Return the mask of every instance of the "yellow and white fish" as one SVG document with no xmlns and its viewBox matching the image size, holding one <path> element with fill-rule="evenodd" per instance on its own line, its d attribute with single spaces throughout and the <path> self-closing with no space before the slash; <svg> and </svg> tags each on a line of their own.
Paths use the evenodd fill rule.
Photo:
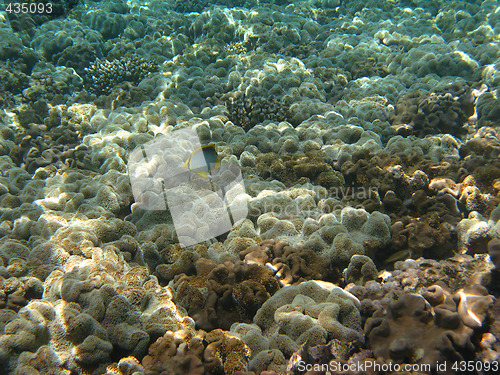
<svg viewBox="0 0 500 375">
<path fill-rule="evenodd" d="M 192 152 L 188 158 L 182 165 L 182 167 L 196 173 L 202 177 L 206 178 L 210 176 L 211 171 L 220 167 L 221 162 L 219 157 L 213 144 L 209 144 L 200 147 L 196 149 Z"/>
</svg>

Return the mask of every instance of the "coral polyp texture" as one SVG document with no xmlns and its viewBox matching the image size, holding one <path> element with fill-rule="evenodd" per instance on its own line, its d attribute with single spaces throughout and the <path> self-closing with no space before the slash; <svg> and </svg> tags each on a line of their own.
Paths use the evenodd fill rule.
<svg viewBox="0 0 500 375">
<path fill-rule="evenodd" d="M 136 84 L 149 74 L 157 70 L 157 67 L 154 61 L 134 56 L 126 56 L 110 61 L 106 60 L 102 61 L 98 59 L 85 69 L 86 84 L 91 91 L 97 94 L 109 94 L 112 90 L 114 86 L 126 81 L 131 82 Z"/>
<path fill-rule="evenodd" d="M 471 339 L 475 328 L 481 327 L 486 317 L 486 312 L 493 301 L 493 297 L 488 295 L 484 287 L 478 285 L 460 290 L 453 296 L 437 284 L 428 288 L 422 295 L 406 294 L 388 305 L 386 314 L 381 310 L 376 311 L 367 321 L 365 327 L 365 333 L 368 337 L 372 346 L 374 354 L 377 358 L 391 359 L 401 363 L 411 363 L 418 362 L 430 365 L 435 371 L 438 363 L 458 361 L 464 360 L 473 346 Z"/>
<path fill-rule="evenodd" d="M 330 365 L 330 373 L 353 374 L 351 364 L 371 366 L 373 374 L 399 374 L 391 365 L 416 365 L 406 374 L 460 373 L 450 366 L 464 360 L 470 375 L 497 374 L 500 350 L 500 11 L 495 0 L 350 0 L 202 0 L 73 0 L 41 2 L 5 0 L 0 10 L 0 375 L 183 375 L 308 375 L 329 373 L 315 364 Z"/>
</svg>

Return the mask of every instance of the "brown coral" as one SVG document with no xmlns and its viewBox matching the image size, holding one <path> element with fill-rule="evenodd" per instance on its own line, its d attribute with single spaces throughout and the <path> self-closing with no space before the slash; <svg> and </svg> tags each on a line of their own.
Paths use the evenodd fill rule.
<svg viewBox="0 0 500 375">
<path fill-rule="evenodd" d="M 332 166 L 325 162 L 326 156 L 324 152 L 319 150 L 312 150 L 305 153 L 288 153 L 280 155 L 273 152 L 261 154 L 256 157 L 256 164 L 254 168 L 244 168 L 242 172 L 256 174 L 265 179 L 277 179 L 287 186 L 292 186 L 296 184 L 301 184 L 309 182 L 328 188 L 338 188 L 344 186 L 344 178 L 342 174 L 332 168 Z"/>
<path fill-rule="evenodd" d="M 183 330 L 167 332 L 150 346 L 148 354 L 141 362 L 147 375 L 185 374 L 194 375 L 198 374 L 231 375 L 246 371 L 248 360 L 250 353 L 248 346 L 240 339 L 221 329 L 217 329 L 209 332 L 202 331 L 194 332 Z"/>
<path fill-rule="evenodd" d="M 220 328 L 228 330 L 233 322 L 250 322 L 256 312 L 265 301 L 279 289 L 279 283 L 268 268 L 255 264 L 247 264 L 241 261 L 233 263 L 227 262 L 218 265 L 212 261 L 202 258 L 195 262 L 196 276 L 190 276 L 183 274 L 178 275 L 174 278 L 173 283 L 177 303 L 187 309 L 189 315 L 196 321 L 197 327 L 208 330 Z"/>
<path fill-rule="evenodd" d="M 435 366 L 438 361 L 442 362 L 446 360 L 459 360 L 464 358 L 459 353 L 465 349 L 471 349 L 471 343 L 469 337 L 472 332 L 470 328 L 460 325 L 455 313 L 451 312 L 451 316 L 446 317 L 442 314 L 441 322 L 437 318 L 433 318 L 432 308 L 422 296 L 409 294 L 388 306 L 387 315 L 383 316 L 383 312 L 375 313 L 373 317 L 367 320 L 365 327 L 365 333 L 369 339 L 370 344 L 376 357 L 390 358 L 400 363 L 413 363 L 420 362 Z M 458 333 L 450 332 L 453 337 L 452 341 L 447 337 L 448 331 L 444 326 L 450 326 L 455 325 Z M 416 338 L 412 340 L 414 330 L 419 332 Z M 451 311 L 443 305 L 442 312 Z"/>
<path fill-rule="evenodd" d="M 24 306 L 28 304 L 31 299 L 41 299 L 44 290 L 42 283 L 37 278 L 31 277 L 19 277 L 21 278 L 11 277 L 6 279 L 0 276 L 0 309 L 6 308 L 18 311 Z M 13 267 L 12 263 L 9 267 Z"/>
<path fill-rule="evenodd" d="M 409 93 L 400 98 L 395 107 L 395 114 L 390 120 L 396 130 L 401 132 L 415 134 L 419 136 L 423 136 L 427 134 L 446 133 L 455 134 L 462 134 L 466 132 L 464 126 L 467 120 L 474 112 L 475 98 L 472 88 L 466 84 L 454 83 L 455 84 L 439 88 L 435 92 L 427 93 L 423 93 L 418 91 Z"/>
<path fill-rule="evenodd" d="M 289 117 L 289 110 L 287 105 L 283 102 L 272 97 L 254 96 L 247 96 L 238 92 L 234 93 L 230 93 L 222 97 L 222 100 L 225 100 L 228 111 L 228 118 L 236 125 L 241 127 L 246 131 L 247 131 L 256 125 L 266 120 L 275 122 L 286 121 Z"/>
<path fill-rule="evenodd" d="M 365 333 L 373 350 L 375 357 L 390 358 L 399 363 L 427 363 L 434 369 L 438 362 L 463 360 L 474 348 L 471 338 L 475 328 L 481 327 L 486 316 L 486 312 L 493 300 L 487 293 L 484 287 L 476 286 L 458 291 L 455 295 L 451 294 L 443 284 L 432 286 L 425 291 L 422 296 L 414 294 L 407 294 L 388 305 L 386 310 L 379 310 L 365 323 Z"/>
<path fill-rule="evenodd" d="M 257 264 L 263 266 L 272 266 L 274 274 L 280 281 L 284 285 L 294 284 L 313 279 L 337 279 L 339 275 L 324 259 L 311 249 L 305 250 L 295 247 L 289 246 L 286 242 L 270 239 L 264 241 L 257 246 L 253 246 L 246 249 L 240 253 L 240 258 L 249 264 Z"/>
<path fill-rule="evenodd" d="M 350 69 L 353 79 L 357 79 L 363 77 L 368 77 L 375 76 L 384 77 L 389 74 L 389 70 L 387 66 L 382 63 L 377 61 L 373 57 L 369 57 L 364 60 L 356 61 L 352 64 Z"/>
<path fill-rule="evenodd" d="M 178 331 L 168 331 L 154 343 L 149 347 L 148 353 L 141 362 L 147 374 L 188 374 L 192 375 L 204 373 L 203 365 L 200 357 L 203 351 L 203 338 L 199 335 L 194 335 L 191 331 L 182 330 Z"/>
<path fill-rule="evenodd" d="M 439 261 L 421 258 L 417 260 L 397 261 L 393 271 L 384 271 L 377 280 L 369 281 L 363 286 L 351 284 L 345 288 L 361 301 L 362 318 L 367 318 L 372 316 L 375 311 L 385 309 L 389 303 L 398 299 L 406 293 L 425 294 L 426 289 L 437 283 L 444 283 L 451 293 L 456 293 L 460 290 L 465 290 L 471 286 L 477 284 L 486 286 L 490 283 L 492 266 L 484 255 L 473 257 L 466 255 L 458 255 L 450 259 Z"/>
</svg>

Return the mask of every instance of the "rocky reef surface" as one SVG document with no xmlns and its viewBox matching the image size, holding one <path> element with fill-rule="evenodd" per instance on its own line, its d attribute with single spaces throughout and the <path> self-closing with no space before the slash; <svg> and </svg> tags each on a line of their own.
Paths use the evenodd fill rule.
<svg viewBox="0 0 500 375">
<path fill-rule="evenodd" d="M 241 0 L 195 1 L 165 0 L 57 1 L 57 14 L 12 14 L 4 1 L 0 21 L 0 373 L 9 375 L 274 374 L 397 374 L 393 366 L 415 365 L 404 374 L 497 373 L 500 357 L 500 15 L 498 1 L 414 0 Z M 180 244 L 172 214 L 167 210 L 144 210 L 134 197 L 129 170 L 131 153 L 149 142 L 187 128 L 195 129 L 201 140 L 214 145 L 221 162 L 241 169 L 249 214 L 227 233 L 185 248 Z M 187 200 L 183 204 L 201 230 L 217 225 L 217 217 Z M 189 150 L 182 145 L 180 153 L 163 158 L 160 165 L 185 163 Z"/>
</svg>

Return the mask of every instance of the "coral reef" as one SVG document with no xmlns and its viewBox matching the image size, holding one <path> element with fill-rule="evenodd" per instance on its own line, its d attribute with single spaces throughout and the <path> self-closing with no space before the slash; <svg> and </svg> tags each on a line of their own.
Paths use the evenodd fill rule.
<svg viewBox="0 0 500 375">
<path fill-rule="evenodd" d="M 241 127 L 247 131 L 256 125 L 266 120 L 274 122 L 284 121 L 288 119 L 288 110 L 285 104 L 274 98 L 269 98 L 256 96 L 248 97 L 244 95 L 228 95 L 227 98 L 226 104 L 228 112 L 228 118 L 236 125 Z"/>
<path fill-rule="evenodd" d="M 363 255 L 355 255 L 351 257 L 348 267 L 344 271 L 344 279 L 347 284 L 351 283 L 364 285 L 371 280 L 375 280 L 378 276 L 378 272 L 376 267 L 372 260 L 368 257 Z"/>
<path fill-rule="evenodd" d="M 278 179 L 287 186 L 291 186 L 298 184 L 311 183 L 322 186 L 328 189 L 342 187 L 345 182 L 342 174 L 332 168 L 325 160 L 325 153 L 314 149 L 304 154 L 300 153 L 296 153 L 298 140 L 294 139 L 281 138 L 279 142 L 282 146 L 280 151 L 287 152 L 280 156 L 275 153 L 264 153 L 257 156 L 251 169 L 243 169 L 248 173 L 254 173 L 265 179 Z"/>
<path fill-rule="evenodd" d="M 440 133 L 461 134 L 466 130 L 464 126 L 466 122 L 474 113 L 475 98 L 473 89 L 464 84 L 454 84 L 447 87 L 439 88 L 430 93 L 411 92 L 399 99 L 395 107 L 395 114 L 391 121 L 394 127 L 402 134 L 414 134 L 418 136 Z"/>
<path fill-rule="evenodd" d="M 323 257 L 319 256 L 316 252 L 302 249 L 288 245 L 285 241 L 276 241 L 271 239 L 265 240 L 260 244 L 256 246 L 252 246 L 240 252 L 240 257 L 246 264 L 257 264 L 262 266 L 266 266 L 272 270 L 275 277 L 279 280 L 281 285 L 285 285 L 296 284 L 307 280 L 334 279 L 338 278 L 333 269 L 329 265 L 323 261 Z"/>
<path fill-rule="evenodd" d="M 240 338 L 220 329 L 207 332 L 201 330 L 194 332 L 185 330 L 169 331 L 150 346 L 148 354 L 142 361 L 143 368 L 149 374 L 179 373 L 194 374 L 212 373 L 235 374 L 246 370 L 250 351 L 247 345 Z"/>
<path fill-rule="evenodd" d="M 48 4 L 7 0 L 4 5 L 22 8 L 0 14 L 0 372 L 4 374 L 111 375 L 163 374 L 266 375 L 327 373 L 313 368 L 304 372 L 299 364 L 385 364 L 467 360 L 485 364 L 500 359 L 500 158 L 500 48 L 500 14 L 496 1 L 242 0 L 193 1 L 167 0 L 51 1 L 53 13 L 41 12 Z"/>
<path fill-rule="evenodd" d="M 85 81 L 86 85 L 91 92 L 98 94 L 109 94 L 116 85 L 125 81 L 131 82 L 136 84 L 150 73 L 157 71 L 158 67 L 152 59 L 147 59 L 134 55 L 122 57 L 111 61 L 98 59 L 85 68 Z"/>
<path fill-rule="evenodd" d="M 265 301 L 279 289 L 279 284 L 269 268 L 255 264 L 247 264 L 240 262 L 219 264 L 202 258 L 195 262 L 196 275 L 188 276 L 182 273 L 175 276 L 172 287 L 175 293 L 175 302 L 186 309 L 188 313 L 195 321 L 198 328 L 208 331 L 219 327 L 228 330 L 234 322 L 251 322 L 255 314 Z"/>
<path fill-rule="evenodd" d="M 78 21 L 74 19 L 70 19 L 63 21 L 59 19 L 55 19 L 45 23 L 36 29 L 36 31 L 31 42 L 31 47 L 48 61 L 56 65 L 68 66 L 76 70 L 79 74 L 83 73 L 86 66 L 98 58 L 103 58 L 103 54 L 104 44 L 100 33 L 82 24 Z"/>
<path fill-rule="evenodd" d="M 485 288 L 480 286 L 468 288 L 459 291 L 453 296 L 439 285 L 428 287 L 423 296 L 411 294 L 407 294 L 387 306 L 387 312 L 379 310 L 374 313 L 373 317 L 368 319 L 365 326 L 365 332 L 373 349 L 375 357 L 390 358 L 399 363 L 422 363 L 429 364 L 435 370 L 437 363 L 459 361 L 464 359 L 472 349 L 471 337 L 475 328 L 481 327 L 484 320 L 486 311 L 493 300 L 492 296 L 488 296 Z"/>
<path fill-rule="evenodd" d="M 278 343 L 283 348 L 289 345 L 290 340 L 299 345 L 307 341 L 312 345 L 325 343 L 328 337 L 346 341 L 362 340 L 359 311 L 360 305 L 359 300 L 349 293 L 330 283 L 316 280 L 311 280 L 296 285 L 283 288 L 272 296 L 257 312 L 254 318 L 254 322 L 262 331 L 262 335 Z"/>
</svg>

